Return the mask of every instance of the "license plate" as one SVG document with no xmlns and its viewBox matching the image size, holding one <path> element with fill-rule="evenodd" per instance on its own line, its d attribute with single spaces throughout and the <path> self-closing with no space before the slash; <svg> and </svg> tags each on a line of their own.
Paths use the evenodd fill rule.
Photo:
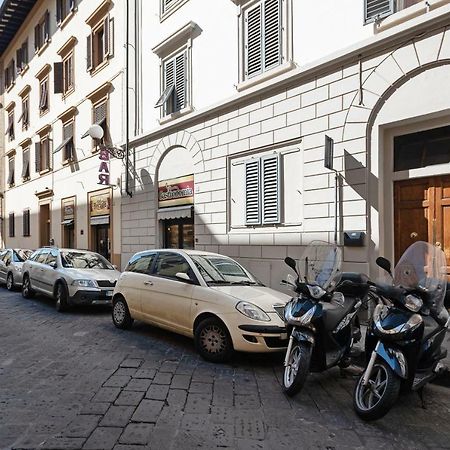
<svg viewBox="0 0 450 450">
<path fill-rule="evenodd" d="M 288 336 L 287 337 L 287 333 L 281 333 L 280 336 L 280 340 L 287 340 Z"/>
</svg>

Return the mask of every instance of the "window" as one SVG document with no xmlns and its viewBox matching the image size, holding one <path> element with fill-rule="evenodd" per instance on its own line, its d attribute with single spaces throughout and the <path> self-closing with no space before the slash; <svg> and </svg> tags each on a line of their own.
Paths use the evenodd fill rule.
<svg viewBox="0 0 450 450">
<path fill-rule="evenodd" d="M 93 71 L 113 56 L 114 40 L 114 23 L 112 18 L 108 15 L 92 27 L 91 33 L 87 38 L 87 71 Z"/>
<path fill-rule="evenodd" d="M 15 82 L 16 71 L 15 66 L 15 62 L 13 58 L 5 70 L 4 77 L 5 89 L 7 89 L 12 86 Z"/>
<path fill-rule="evenodd" d="M 39 263 L 45 263 L 46 258 L 49 253 L 49 251 L 50 250 L 46 249 L 40 252 L 34 260 Z"/>
<path fill-rule="evenodd" d="M 62 156 L 63 162 L 72 161 L 74 158 L 74 119 L 72 119 L 63 124 L 63 141 L 59 147 L 53 152 L 56 153 L 62 150 L 63 154 Z"/>
<path fill-rule="evenodd" d="M 22 100 L 22 112 L 19 118 L 18 122 L 22 122 L 22 131 L 24 131 L 28 129 L 29 125 L 29 97 L 27 94 Z"/>
<path fill-rule="evenodd" d="M 10 141 L 12 141 L 15 139 L 14 124 L 14 110 L 11 110 L 8 114 L 8 126 L 5 133 L 8 137 L 9 142 Z"/>
<path fill-rule="evenodd" d="M 3 259 L 4 264 L 7 266 L 12 263 L 12 252 L 8 250 L 8 251 L 5 252 L 2 259 Z"/>
<path fill-rule="evenodd" d="M 10 157 L 8 162 L 9 162 L 8 166 L 9 168 L 7 184 L 11 187 L 14 186 L 15 182 L 15 159 L 14 157 Z"/>
<path fill-rule="evenodd" d="M 52 249 L 51 251 L 50 249 L 47 259 L 45 260 L 45 264 L 48 265 L 52 264 L 52 263 L 56 264 L 57 262 L 58 251 Z"/>
<path fill-rule="evenodd" d="M 278 155 L 270 155 L 259 158 L 255 158 L 250 160 L 245 163 L 245 195 L 246 199 L 245 218 L 246 225 L 275 224 L 280 222 L 280 184 L 279 169 L 280 163 Z"/>
<path fill-rule="evenodd" d="M 14 213 L 10 213 L 9 216 L 9 237 L 15 237 L 15 215 Z"/>
<path fill-rule="evenodd" d="M 40 142 L 35 143 L 35 166 L 36 174 L 46 170 L 50 170 L 50 154 L 49 135 L 44 135 L 46 136 L 42 136 Z"/>
<path fill-rule="evenodd" d="M 29 147 L 25 149 L 24 148 L 22 158 L 23 162 L 22 171 L 22 177 L 23 181 L 30 179 L 30 151 Z"/>
<path fill-rule="evenodd" d="M 75 0 L 56 0 L 56 21 L 59 26 L 74 10 L 75 8 Z"/>
<path fill-rule="evenodd" d="M 22 72 L 28 65 L 29 60 L 28 55 L 28 38 L 16 52 L 17 66 L 17 72 Z"/>
<path fill-rule="evenodd" d="M 267 71 L 281 64 L 282 60 L 282 32 L 283 28 L 282 19 L 282 0 L 261 0 L 261 1 L 245 10 L 244 15 L 244 78 L 247 79 Z"/>
<path fill-rule="evenodd" d="M 161 18 L 177 9 L 180 6 L 186 2 L 188 0 L 160 0 L 160 14 Z"/>
<path fill-rule="evenodd" d="M 414 5 L 418 3 L 423 3 L 423 0 L 365 0 L 364 7 L 364 20 L 365 24 L 378 21 L 396 12 L 404 9 Z"/>
<path fill-rule="evenodd" d="M 23 236 L 26 237 L 30 236 L 30 211 L 31 210 L 27 209 L 23 211 Z"/>
<path fill-rule="evenodd" d="M 155 107 L 163 107 L 163 117 L 179 111 L 186 107 L 188 98 L 186 69 L 187 65 L 187 50 L 185 50 L 162 62 L 162 75 L 163 85 L 162 94 Z"/>
<path fill-rule="evenodd" d="M 170 278 L 176 280 L 176 273 L 184 273 L 189 275 L 191 279 L 194 277 L 193 272 L 185 258 L 180 255 L 173 253 L 160 253 L 156 263 L 155 274 L 159 276 Z"/>
<path fill-rule="evenodd" d="M 34 44 L 35 48 L 35 52 L 37 52 L 42 48 L 48 43 L 50 36 L 50 15 L 47 10 L 40 22 L 35 26 Z"/>
<path fill-rule="evenodd" d="M 145 254 L 139 254 L 134 256 L 129 262 L 125 270 L 130 272 L 146 274 L 150 274 L 151 269 L 153 262 L 155 258 L 155 253 L 147 253 Z"/>
<path fill-rule="evenodd" d="M 74 90 L 74 63 L 73 61 L 74 57 L 73 52 L 72 52 L 64 58 L 63 63 L 63 94 L 66 95 Z"/>
<path fill-rule="evenodd" d="M 39 107 L 40 115 L 42 115 L 49 111 L 49 97 L 48 93 L 49 83 L 49 79 L 48 74 L 47 76 L 43 78 L 40 82 L 39 104 Z"/>
</svg>

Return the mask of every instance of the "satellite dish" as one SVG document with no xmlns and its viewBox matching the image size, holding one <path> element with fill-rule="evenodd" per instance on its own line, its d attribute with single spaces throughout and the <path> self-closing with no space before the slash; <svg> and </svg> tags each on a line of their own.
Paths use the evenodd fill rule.
<svg viewBox="0 0 450 450">
<path fill-rule="evenodd" d="M 100 140 L 102 139 L 104 135 L 104 131 L 102 127 L 100 125 L 94 124 L 89 129 L 87 133 L 91 138 Z"/>
</svg>

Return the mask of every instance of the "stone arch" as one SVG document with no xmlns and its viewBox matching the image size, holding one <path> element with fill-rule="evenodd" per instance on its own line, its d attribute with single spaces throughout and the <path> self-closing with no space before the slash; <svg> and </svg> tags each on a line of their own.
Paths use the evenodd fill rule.
<svg viewBox="0 0 450 450">
<path fill-rule="evenodd" d="M 450 26 L 436 31 L 399 47 L 392 51 L 374 68 L 370 72 L 362 84 L 363 105 L 359 105 L 359 93 L 356 94 L 347 113 L 342 133 L 342 142 L 352 139 L 364 137 L 370 139 L 371 129 L 379 111 L 392 94 L 410 79 L 429 69 L 443 65 L 450 64 Z"/>
<path fill-rule="evenodd" d="M 190 154 L 194 164 L 194 174 L 201 173 L 204 171 L 204 161 L 202 152 L 200 146 L 192 133 L 185 130 L 181 130 L 172 134 L 167 135 L 160 140 L 157 145 L 150 161 L 149 168 L 152 175 L 156 176 L 158 167 L 166 154 L 171 150 L 177 147 L 184 147 Z"/>
</svg>

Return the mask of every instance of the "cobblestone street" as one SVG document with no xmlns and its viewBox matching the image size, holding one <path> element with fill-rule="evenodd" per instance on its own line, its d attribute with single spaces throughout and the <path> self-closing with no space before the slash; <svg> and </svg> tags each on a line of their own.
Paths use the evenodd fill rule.
<svg viewBox="0 0 450 450">
<path fill-rule="evenodd" d="M 136 322 L 130 331 L 120 331 L 113 326 L 108 309 L 82 308 L 61 315 L 55 311 L 52 301 L 41 298 L 25 301 L 18 292 L 10 293 L 2 289 L 0 293 L 0 448 L 29 449 L 170 449 L 212 448 L 261 449 L 319 448 L 324 449 L 377 448 L 383 449 L 450 448 L 450 389 L 434 384 L 425 389 L 425 410 L 416 394 L 403 397 L 385 419 L 366 425 L 356 417 L 352 409 L 352 391 L 355 380 L 350 376 L 342 378 L 337 370 L 310 377 L 303 392 L 295 399 L 285 398 L 279 382 L 282 364 L 282 355 L 237 355 L 231 365 L 212 365 L 201 360 L 194 351 L 192 341 Z"/>
</svg>

